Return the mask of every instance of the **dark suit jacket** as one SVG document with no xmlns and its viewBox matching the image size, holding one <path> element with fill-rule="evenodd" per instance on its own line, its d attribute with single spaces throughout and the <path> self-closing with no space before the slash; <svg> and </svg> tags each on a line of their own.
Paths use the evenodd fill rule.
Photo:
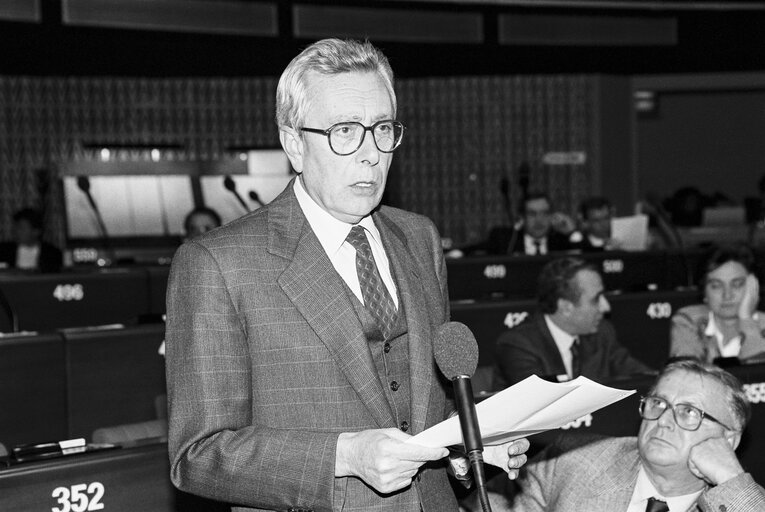
<svg viewBox="0 0 765 512">
<path fill-rule="evenodd" d="M 518 382 L 533 374 L 543 377 L 554 376 L 566 373 L 560 352 L 545 322 L 543 315 L 538 314 L 521 324 L 503 333 L 496 342 L 496 352 L 497 370 L 495 374 L 494 388 L 498 390 Z M 612 324 L 604 319 L 595 334 L 579 336 L 581 375 L 598 382 L 613 378 L 651 371 L 649 367 L 632 357 L 627 350 L 616 341 L 616 334 Z"/>
<path fill-rule="evenodd" d="M 490 232 L 486 242 L 480 247 L 489 254 L 525 254 L 524 239 L 524 233 L 522 229 L 517 231 L 510 227 L 495 227 Z M 547 240 L 547 246 L 548 252 L 556 252 L 567 251 L 572 248 L 568 240 L 567 236 L 551 229 L 548 235 Z M 513 247 L 509 248 L 512 241 Z M 515 232 L 515 240 L 512 239 Z"/>
<path fill-rule="evenodd" d="M 40 252 L 38 259 L 38 271 L 46 273 L 57 272 L 61 270 L 62 264 L 62 254 L 60 250 L 54 246 L 45 242 L 41 242 Z M 18 244 L 14 242 L 2 242 L 0 245 L 0 262 L 4 262 L 11 268 L 15 268 L 17 254 Z"/>
<path fill-rule="evenodd" d="M 334 478 L 336 439 L 343 432 L 398 426 L 370 354 L 367 341 L 344 282 L 334 268 L 300 209 L 291 184 L 272 203 L 231 223 L 184 244 L 176 254 L 171 269 L 167 301 L 167 379 L 169 406 L 169 446 L 172 482 L 185 491 L 259 510 L 286 510 L 293 506 L 318 511 L 341 510 L 395 511 L 400 494 L 382 497 L 357 478 Z M 444 392 L 447 386 L 434 364 L 432 345 L 435 329 L 449 319 L 446 274 L 439 236 L 432 222 L 422 216 L 383 206 L 373 214 L 389 258 L 408 325 L 411 390 L 410 434 L 415 434 L 444 419 L 448 407 Z M 405 493 L 420 493 L 425 511 L 457 511 L 457 504 L 445 471 L 446 461 L 429 464 Z"/>
<path fill-rule="evenodd" d="M 522 491 L 514 497 L 512 503 L 500 499 L 492 509 L 496 512 L 510 511 L 529 512 L 553 511 L 558 512 L 610 512 L 627 510 L 633 493 L 639 469 L 639 457 L 636 437 L 609 438 L 574 449 L 568 450 L 554 443 L 526 465 L 518 482 Z M 693 512 L 750 512 L 761 511 L 765 505 L 765 493 L 747 472 L 729 481 L 704 491 L 693 508 Z"/>
</svg>

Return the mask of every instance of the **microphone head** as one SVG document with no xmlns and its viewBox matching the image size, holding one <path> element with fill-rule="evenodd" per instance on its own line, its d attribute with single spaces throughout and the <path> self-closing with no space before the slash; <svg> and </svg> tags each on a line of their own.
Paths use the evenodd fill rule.
<svg viewBox="0 0 765 512">
<path fill-rule="evenodd" d="M 224 183 L 223 183 L 225 188 L 230 191 L 235 191 L 236 189 L 236 184 L 234 180 L 228 175 L 227 174 L 224 178 Z"/>
<path fill-rule="evenodd" d="M 255 202 L 260 202 L 260 200 L 258 195 L 255 190 L 250 190 L 248 195 L 251 200 Z"/>
<path fill-rule="evenodd" d="M 479 352 L 476 338 L 467 326 L 459 322 L 447 322 L 438 328 L 434 342 L 434 356 L 439 369 L 450 381 L 460 376 L 466 376 L 470 377 L 474 374 L 478 364 Z"/>
<path fill-rule="evenodd" d="M 77 177 L 77 184 L 78 188 L 87 193 L 89 191 L 90 187 L 90 183 L 88 177 L 82 175 Z"/>
</svg>

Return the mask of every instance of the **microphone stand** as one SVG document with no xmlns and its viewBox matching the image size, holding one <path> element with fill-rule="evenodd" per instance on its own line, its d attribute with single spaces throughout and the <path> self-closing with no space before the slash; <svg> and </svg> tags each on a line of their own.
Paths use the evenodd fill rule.
<svg viewBox="0 0 765 512">
<path fill-rule="evenodd" d="M 77 180 L 77 185 L 85 195 L 96 218 L 105 252 L 109 255 L 112 260 L 114 259 L 114 253 L 112 250 L 107 230 L 103 218 L 97 205 L 90 191 L 90 183 L 87 176 L 79 176 Z"/>
<path fill-rule="evenodd" d="M 460 375 L 452 380 L 464 444 L 466 453 L 470 462 L 481 506 L 484 512 L 491 512 L 487 489 L 483 458 L 483 448 L 473 394 L 470 376 Z"/>
<path fill-rule="evenodd" d="M 232 179 L 230 175 L 226 175 L 224 178 L 224 187 L 233 194 L 238 201 L 240 205 L 244 208 L 247 213 L 251 211 L 244 200 L 236 190 L 236 182 Z"/>
<path fill-rule="evenodd" d="M 8 300 L 2 289 L 0 287 L 0 305 L 8 317 L 11 323 L 12 332 L 19 332 L 19 322 L 18 317 L 13 307 Z"/>
</svg>

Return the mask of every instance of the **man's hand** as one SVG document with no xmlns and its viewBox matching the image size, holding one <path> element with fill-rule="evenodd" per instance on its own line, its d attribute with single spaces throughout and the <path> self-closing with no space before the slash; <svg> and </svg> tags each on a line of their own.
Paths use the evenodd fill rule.
<svg viewBox="0 0 765 512">
<path fill-rule="evenodd" d="M 692 473 L 712 485 L 718 485 L 731 479 L 744 472 L 730 443 L 723 437 L 713 437 L 700 442 L 692 447 L 689 453 L 688 466 Z"/>
<path fill-rule="evenodd" d="M 551 215 L 551 225 L 554 230 L 565 235 L 571 234 L 576 228 L 576 224 L 573 219 L 569 216 L 561 212 L 556 212 Z"/>
<path fill-rule="evenodd" d="M 744 295 L 739 306 L 738 313 L 738 318 L 743 319 L 748 319 L 752 317 L 757 308 L 759 297 L 759 283 L 757 279 L 753 274 L 749 274 L 746 279 Z"/>
<path fill-rule="evenodd" d="M 502 469 L 508 474 L 508 478 L 513 479 L 518 478 L 519 470 L 526 462 L 527 458 L 525 454 L 529 447 L 530 443 L 524 438 L 522 438 L 499 445 L 484 447 L 484 462 L 493 465 Z"/>
<path fill-rule="evenodd" d="M 421 466 L 429 461 L 442 459 L 448 455 L 448 448 L 430 448 L 412 444 L 404 444 L 411 437 L 395 428 L 389 428 L 339 434 L 336 453 L 335 477 L 357 476 L 381 493 L 389 493 L 408 487 Z"/>
</svg>

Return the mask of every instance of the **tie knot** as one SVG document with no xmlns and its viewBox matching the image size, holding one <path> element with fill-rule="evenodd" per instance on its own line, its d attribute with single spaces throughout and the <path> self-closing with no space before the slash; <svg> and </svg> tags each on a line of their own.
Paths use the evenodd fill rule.
<svg viewBox="0 0 765 512">
<path fill-rule="evenodd" d="M 363 227 L 359 225 L 354 225 L 351 229 L 347 237 L 346 236 L 346 241 L 352 245 L 356 250 L 361 252 L 365 252 L 370 249 L 369 242 Z"/>
<path fill-rule="evenodd" d="M 647 500 L 646 512 L 669 512 L 668 506 L 666 502 L 652 497 Z"/>
</svg>

